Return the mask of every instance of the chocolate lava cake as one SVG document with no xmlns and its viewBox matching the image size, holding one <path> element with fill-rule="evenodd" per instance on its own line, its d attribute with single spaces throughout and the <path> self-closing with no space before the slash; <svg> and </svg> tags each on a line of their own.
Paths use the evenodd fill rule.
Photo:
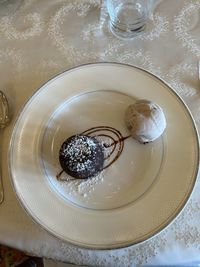
<svg viewBox="0 0 200 267">
<path fill-rule="evenodd" d="M 95 137 L 91 136 L 83 135 L 74 135 L 65 140 L 60 149 L 59 154 L 59 159 L 62 169 L 68 174 L 73 177 L 77 179 L 85 179 L 94 176 L 103 169 L 104 161 L 104 154 L 103 147 L 99 141 Z"/>
</svg>

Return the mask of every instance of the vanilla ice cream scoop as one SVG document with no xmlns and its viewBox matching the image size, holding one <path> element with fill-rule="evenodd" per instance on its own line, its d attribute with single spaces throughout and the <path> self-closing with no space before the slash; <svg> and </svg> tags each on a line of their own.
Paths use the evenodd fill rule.
<svg viewBox="0 0 200 267">
<path fill-rule="evenodd" d="M 128 107 L 125 113 L 125 121 L 127 126 L 131 133 L 132 137 L 142 143 L 145 143 L 153 141 L 162 135 L 166 127 L 166 119 L 163 111 L 161 107 L 153 102 L 146 100 L 139 100 L 133 104 Z"/>
</svg>

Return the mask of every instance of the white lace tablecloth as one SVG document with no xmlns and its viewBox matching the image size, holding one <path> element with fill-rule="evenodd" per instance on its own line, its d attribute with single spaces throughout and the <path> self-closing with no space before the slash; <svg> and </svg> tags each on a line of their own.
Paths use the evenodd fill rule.
<svg viewBox="0 0 200 267">
<path fill-rule="evenodd" d="M 3 179 L 5 190 L 5 201 L 0 207 L 0 243 L 21 249 L 39 256 L 80 264 L 105 267 L 116 266 L 141 266 L 159 264 L 188 264 L 200 260 L 200 182 L 198 181 L 192 197 L 182 213 L 169 227 L 150 240 L 135 246 L 131 246 L 123 249 L 98 251 L 79 248 L 63 242 L 53 237 L 30 219 L 19 203 L 11 185 L 7 164 L 8 147 L 14 120 L 20 109 L 29 97 L 44 83 L 53 76 L 62 71 L 80 64 L 91 62 L 110 61 L 129 63 L 143 68 L 164 79 L 185 101 L 192 113 L 199 129 L 200 127 L 200 83 L 198 79 L 198 73 L 197 62 L 200 57 L 200 0 L 170 0 L 156 1 L 156 5 L 144 35 L 139 36 L 132 40 L 126 41 L 118 39 L 111 34 L 107 27 L 107 13 L 100 0 L 15 0 L 0 0 L 0 87 L 6 94 L 9 100 L 13 118 L 12 122 L 2 135 L 3 157 Z"/>
</svg>

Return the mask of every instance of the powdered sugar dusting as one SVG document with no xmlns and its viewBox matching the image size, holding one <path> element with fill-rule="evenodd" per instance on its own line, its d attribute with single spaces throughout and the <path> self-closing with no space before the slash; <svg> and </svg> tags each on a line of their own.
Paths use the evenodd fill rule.
<svg viewBox="0 0 200 267">
<path fill-rule="evenodd" d="M 104 150 L 96 138 L 94 137 L 81 134 L 82 135 L 76 135 L 72 136 L 65 140 L 61 147 L 59 154 L 59 159 L 62 169 L 67 173 L 73 177 L 80 179 L 86 179 L 95 175 L 103 169 L 104 161 L 104 155 L 103 150 Z M 58 180 L 62 173 L 57 174 L 57 178 Z"/>
<path fill-rule="evenodd" d="M 73 178 L 65 173 L 63 178 L 64 179 L 63 182 L 57 182 L 58 184 L 56 185 L 60 187 L 59 188 L 62 192 L 62 188 L 64 191 L 66 190 L 69 197 L 78 197 L 83 200 L 87 203 L 90 199 L 91 194 L 95 192 L 95 187 L 99 186 L 100 185 L 104 182 L 104 175 L 105 171 L 102 171 L 96 175 L 95 176 L 88 179 L 80 179 L 78 180 Z"/>
<path fill-rule="evenodd" d="M 64 143 L 63 145 L 63 149 L 61 153 L 65 158 L 70 158 L 69 163 L 68 161 L 68 166 L 71 171 L 82 171 L 86 169 L 91 167 L 93 158 L 90 158 L 93 152 L 95 157 L 96 151 L 93 149 L 97 147 L 97 145 L 94 141 L 94 140 L 85 136 L 76 135 L 73 139 L 72 139 L 70 143 Z"/>
<path fill-rule="evenodd" d="M 106 169 L 98 173 L 94 176 L 87 179 L 75 179 L 71 176 L 64 172 L 61 176 L 57 185 L 61 190 L 67 191 L 68 196 L 73 199 L 75 197 L 81 198 L 86 203 L 89 201 L 92 194 L 95 193 L 96 189 L 100 186 L 105 182 L 105 175 Z M 87 156 L 91 154 L 91 150 L 97 146 L 93 139 L 89 138 L 85 141 L 86 136 L 77 135 L 74 139 L 70 144 L 66 144 L 63 148 L 62 152 L 65 156 L 69 156 L 73 162 L 78 158 L 79 160 L 83 157 Z M 110 156 L 113 149 L 112 144 L 113 140 L 106 136 L 95 136 L 95 138 L 102 147 L 103 149 L 105 161 L 104 163 L 105 165 L 111 160 L 109 156 Z M 85 169 L 87 164 L 90 166 L 90 163 L 86 161 L 84 166 L 80 163 L 78 163 L 76 168 L 80 167 L 80 171 Z M 120 149 L 117 144 L 115 154 Z M 87 145 L 84 144 L 87 143 Z M 73 170 L 73 165 L 72 168 Z"/>
</svg>

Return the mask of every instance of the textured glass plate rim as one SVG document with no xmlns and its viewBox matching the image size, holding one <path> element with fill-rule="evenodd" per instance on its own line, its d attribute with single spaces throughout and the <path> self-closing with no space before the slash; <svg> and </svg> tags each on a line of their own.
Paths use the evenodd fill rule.
<svg viewBox="0 0 200 267">
<path fill-rule="evenodd" d="M 49 233 L 57 238 L 59 238 L 65 242 L 69 242 L 74 245 L 84 247 L 82 248 L 97 249 L 112 249 L 121 248 L 129 246 L 138 244 L 146 241 L 150 239 L 162 231 L 172 223 L 181 213 L 189 200 L 193 190 L 196 182 L 199 169 L 199 138 L 197 128 L 194 120 L 192 115 L 187 106 L 181 97 L 163 80 L 159 78 L 150 72 L 142 68 L 132 65 L 123 63 L 113 62 L 98 62 L 94 63 L 89 63 L 80 65 L 66 70 L 58 74 L 51 78 L 40 87 L 25 103 L 21 108 L 15 120 L 13 130 L 10 141 L 9 146 L 8 160 L 9 164 L 9 173 L 12 185 L 15 193 L 22 207 L 34 222 L 38 223 L 41 228 L 45 230 Z M 105 245 L 90 244 L 86 244 L 82 242 L 72 240 L 69 238 L 64 238 L 54 231 L 43 224 L 41 220 L 36 215 L 32 214 L 30 210 L 26 207 L 24 198 L 18 194 L 17 189 L 15 185 L 12 173 L 11 158 L 11 154 L 15 135 L 17 131 L 17 127 L 22 113 L 25 108 L 29 103 L 34 98 L 43 90 L 43 87 L 52 82 L 58 78 L 62 75 L 74 70 L 93 65 L 100 66 L 104 65 L 123 66 L 141 71 L 144 75 L 148 75 L 151 79 L 159 81 L 163 86 L 167 87 L 170 92 L 180 103 L 185 110 L 191 122 L 193 127 L 196 146 L 196 162 L 192 185 L 188 191 L 187 195 L 184 200 L 171 215 L 171 216 L 156 229 L 144 235 L 140 238 L 138 238 L 132 241 L 124 242 L 117 242 L 113 244 Z"/>
</svg>

